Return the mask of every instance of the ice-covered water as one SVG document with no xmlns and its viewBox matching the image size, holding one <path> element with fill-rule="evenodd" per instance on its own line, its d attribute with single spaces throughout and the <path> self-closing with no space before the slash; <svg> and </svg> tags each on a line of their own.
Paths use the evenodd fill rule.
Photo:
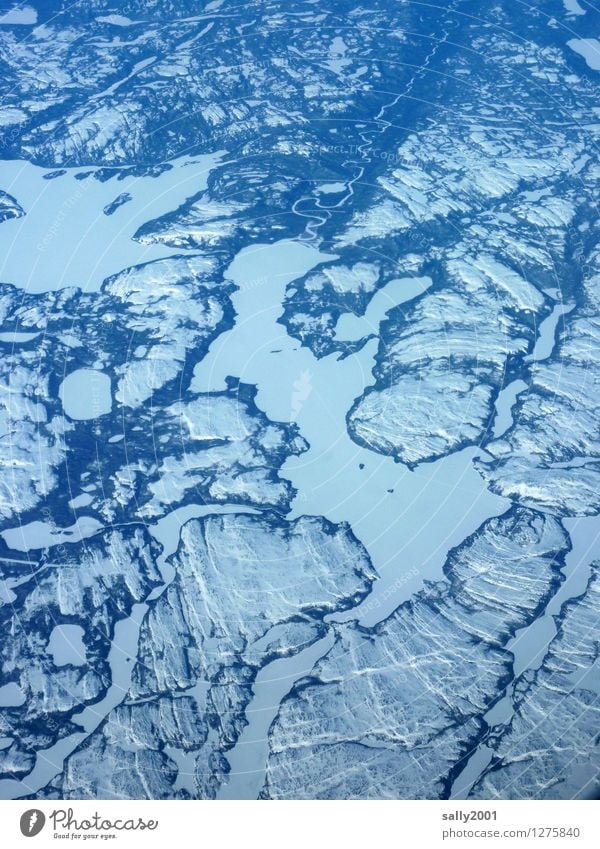
<svg viewBox="0 0 600 849">
<path fill-rule="evenodd" d="M 296 681 L 309 674 L 314 665 L 333 645 L 333 634 L 329 634 L 293 656 L 275 660 L 263 667 L 259 672 L 253 685 L 253 698 L 245 714 L 248 722 L 233 749 L 226 756 L 231 770 L 228 781 L 223 785 L 218 795 L 218 799 L 256 799 L 263 788 L 268 750 L 268 730 L 276 716 L 282 700 L 289 692 Z"/>
<path fill-rule="evenodd" d="M 46 522 L 38 520 L 3 531 L 0 535 L 8 546 L 15 551 L 25 551 L 35 550 L 66 543 L 76 543 L 95 534 L 103 525 L 95 517 L 80 515 L 71 527 L 58 528 Z"/>
<path fill-rule="evenodd" d="M 55 626 L 50 635 L 48 646 L 48 651 L 52 656 L 54 665 L 58 667 L 71 664 L 77 666 L 83 665 L 86 660 L 86 653 L 85 646 L 83 642 L 84 630 L 80 625 L 67 624 Z"/>
<path fill-rule="evenodd" d="M 59 395 L 66 415 L 75 420 L 89 420 L 110 413 L 112 406 L 111 383 L 110 378 L 106 373 L 93 369 L 79 369 L 67 375 L 59 387 Z"/>
<path fill-rule="evenodd" d="M 126 267 L 170 255 L 171 251 L 160 245 L 144 245 L 131 238 L 144 223 L 171 210 L 205 187 L 209 171 L 223 158 L 221 153 L 181 158 L 169 163 L 171 167 L 158 176 L 137 176 L 115 169 L 115 177 L 106 181 L 95 179 L 93 174 L 98 168 L 67 168 L 61 176 L 45 179 L 51 171 L 24 161 L 0 161 L 0 188 L 14 196 L 26 212 L 25 216 L 3 222 L 0 232 L 0 280 L 30 292 L 40 292 L 75 285 L 87 291 L 98 289 L 103 280 Z M 102 210 L 124 192 L 131 194 L 131 200 L 108 216 Z M 75 175 L 91 172 L 86 179 L 78 180 Z"/>
<path fill-rule="evenodd" d="M 238 316 L 234 328 L 217 339 L 194 373 L 193 389 L 200 391 L 222 389 L 229 374 L 258 387 L 256 403 L 273 421 L 295 421 L 310 447 L 305 454 L 287 459 L 281 473 L 299 490 L 290 516 L 323 515 L 333 521 L 348 521 L 367 549 L 381 578 L 373 592 L 381 599 L 364 601 L 366 622 L 378 621 L 421 586 L 423 579 L 437 577 L 448 548 L 458 543 L 487 517 L 502 512 L 506 501 L 491 494 L 472 466 L 473 451 L 469 449 L 412 471 L 387 456 L 378 455 L 353 443 L 346 429 L 346 415 L 356 398 L 373 382 L 372 372 L 377 345 L 376 339 L 366 344 L 360 352 L 341 360 L 337 354 L 317 359 L 310 350 L 288 335 L 283 325 L 277 322 L 286 285 L 330 257 L 300 243 L 284 241 L 242 250 L 226 273 L 240 288 L 232 297 Z M 381 315 L 401 298 L 413 297 L 427 286 L 425 279 L 402 280 L 393 286 L 394 298 L 384 290 L 375 305 Z"/>
<path fill-rule="evenodd" d="M 596 558 L 600 543 L 600 517 L 588 517 L 564 520 L 564 524 L 570 535 L 572 546 L 565 559 L 564 581 L 545 609 L 544 614 L 527 627 L 520 630 L 506 647 L 514 656 L 514 680 L 510 682 L 505 695 L 497 701 L 483 718 L 489 727 L 509 724 L 514 712 L 514 688 L 518 678 L 527 670 L 534 670 L 539 668 L 548 649 L 548 645 L 557 633 L 558 621 L 562 606 L 569 600 L 576 598 L 584 592 L 590 576 L 590 564 Z M 491 760 L 494 750 L 483 742 L 465 758 L 465 766 L 456 779 L 452 788 L 451 799 L 466 799 L 474 782 Z"/>
<path fill-rule="evenodd" d="M 341 360 L 335 354 L 319 359 L 289 335 L 278 321 L 286 285 L 329 257 L 312 248 L 296 242 L 281 241 L 272 245 L 255 246 L 240 252 L 226 273 L 239 287 L 233 298 L 238 320 L 232 330 L 218 338 L 194 373 L 193 389 L 200 391 L 223 389 L 228 374 L 259 387 L 255 403 L 274 421 L 295 421 L 310 447 L 305 454 L 287 459 L 281 472 L 299 490 L 290 516 L 322 515 L 335 522 L 347 521 L 366 548 L 380 576 L 366 600 L 357 609 L 335 617 L 336 622 L 358 617 L 364 626 L 377 623 L 424 585 L 423 580 L 439 578 L 449 548 L 458 544 L 487 518 L 502 512 L 507 502 L 489 492 L 471 464 L 475 449 L 468 449 L 412 471 L 386 456 L 376 455 L 351 441 L 344 420 L 356 397 L 371 383 L 377 341 L 368 342 L 359 353 Z M 307 672 L 305 655 L 315 662 L 329 644 L 323 639 L 320 652 L 311 649 L 295 657 L 279 660 L 261 671 L 246 717 L 249 726 L 227 758 L 232 768 L 229 786 L 223 792 L 230 798 L 251 793 L 262 785 L 266 755 L 266 717 L 273 718 L 281 696 L 289 690 L 294 680 Z M 425 290 L 428 281 L 418 279 L 395 282 L 391 294 L 383 291 L 372 311 L 381 318 L 390 307 Z"/>
</svg>

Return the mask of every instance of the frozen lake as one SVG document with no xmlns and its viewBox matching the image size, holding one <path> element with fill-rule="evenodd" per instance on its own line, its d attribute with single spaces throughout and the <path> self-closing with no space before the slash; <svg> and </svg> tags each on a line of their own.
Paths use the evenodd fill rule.
<svg viewBox="0 0 600 849">
<path fill-rule="evenodd" d="M 567 42 L 568 46 L 583 57 L 590 68 L 594 70 L 600 70 L 600 41 L 595 38 L 586 38 L 582 39 L 572 39 Z"/>
<path fill-rule="evenodd" d="M 241 250 L 226 273 L 240 288 L 232 297 L 238 317 L 234 327 L 214 341 L 206 357 L 196 367 L 192 388 L 198 391 L 222 389 L 229 374 L 258 387 L 256 403 L 273 421 L 295 421 L 311 448 L 305 454 L 288 458 L 280 473 L 299 490 L 290 518 L 304 514 L 322 515 L 335 522 L 348 521 L 359 539 L 364 543 L 381 578 L 361 609 L 365 616 L 363 624 L 372 624 L 385 616 L 422 586 L 425 578 L 439 578 L 447 550 L 475 530 L 485 518 L 502 512 L 509 502 L 490 493 L 472 464 L 475 449 L 469 449 L 412 471 L 388 457 L 363 449 L 349 438 L 345 418 L 355 399 L 374 381 L 372 371 L 378 342 L 372 339 L 361 351 L 340 361 L 337 354 L 318 359 L 278 324 L 286 285 L 330 257 L 298 242 L 285 241 Z M 396 280 L 389 293 L 383 289 L 372 309 L 371 330 L 375 313 L 382 319 L 386 310 L 423 292 L 429 281 L 425 278 Z M 381 596 L 375 606 L 373 595 Z"/>
<path fill-rule="evenodd" d="M 392 279 L 387 285 L 376 292 L 371 299 L 363 316 L 357 316 L 351 313 L 343 313 L 337 321 L 335 339 L 343 341 L 356 341 L 372 333 L 378 334 L 380 322 L 385 319 L 386 313 L 396 306 L 422 294 L 428 289 L 432 282 L 430 278 L 422 277 Z"/>
<path fill-rule="evenodd" d="M 369 626 L 387 617 L 400 603 L 422 588 L 424 579 L 439 579 L 448 549 L 460 543 L 488 517 L 504 512 L 509 502 L 490 493 L 471 462 L 478 449 L 468 449 L 411 471 L 391 458 L 362 449 L 349 438 L 345 418 L 355 399 L 372 383 L 377 341 L 372 339 L 361 351 L 340 361 L 337 354 L 318 359 L 291 336 L 278 321 L 287 284 L 331 257 L 299 242 L 282 241 L 271 245 L 258 245 L 240 251 L 226 273 L 240 288 L 232 297 L 237 314 L 236 326 L 214 341 L 208 353 L 194 371 L 193 390 L 202 391 L 223 389 L 228 375 L 257 386 L 256 404 L 274 421 L 295 421 L 311 448 L 303 455 L 287 459 L 280 473 L 299 490 L 289 519 L 305 514 L 322 515 L 335 522 L 347 521 L 365 546 L 380 577 L 361 606 L 333 618 L 337 621 L 354 618 Z M 219 794 L 223 798 L 255 798 L 262 785 L 267 754 L 267 732 L 282 698 L 331 644 L 326 638 L 298 655 L 275 661 L 261 671 L 254 685 L 254 697 L 245 713 L 248 725 L 227 758 L 231 768 L 229 781 Z M 347 332 L 362 335 L 368 326 L 372 331 L 388 309 L 423 292 L 430 282 L 425 278 L 399 280 L 378 295 L 367 319 L 341 322 Z"/>
<path fill-rule="evenodd" d="M 79 369 L 66 376 L 59 389 L 59 395 L 66 415 L 75 420 L 91 420 L 111 412 L 112 406 L 111 381 L 109 375 L 94 369 Z"/>
<path fill-rule="evenodd" d="M 80 666 L 86 662 L 86 650 L 83 642 L 84 632 L 82 626 L 71 624 L 56 625 L 51 633 L 47 649 L 52 656 L 54 664 L 58 667 L 68 665 Z"/>
<path fill-rule="evenodd" d="M 95 518 L 90 516 L 79 516 L 72 526 L 65 528 L 58 528 L 46 522 L 38 520 L 3 531 L 0 535 L 11 549 L 24 552 L 41 549 L 66 543 L 76 543 L 93 535 L 104 526 Z"/>
</svg>

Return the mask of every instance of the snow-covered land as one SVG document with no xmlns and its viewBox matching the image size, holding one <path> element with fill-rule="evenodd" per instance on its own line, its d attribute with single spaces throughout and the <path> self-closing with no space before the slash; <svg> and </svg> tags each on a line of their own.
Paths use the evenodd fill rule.
<svg viewBox="0 0 600 849">
<path fill-rule="evenodd" d="M 315 3 L 86 0 L 79 4 L 33 0 L 0 16 L 0 534 L 0 798 L 586 798 L 600 794 L 598 735 L 599 497 L 600 228 L 599 219 L 597 11 L 569 0 L 526 6 L 513 0 L 454 0 L 442 5 L 334 0 Z"/>
</svg>

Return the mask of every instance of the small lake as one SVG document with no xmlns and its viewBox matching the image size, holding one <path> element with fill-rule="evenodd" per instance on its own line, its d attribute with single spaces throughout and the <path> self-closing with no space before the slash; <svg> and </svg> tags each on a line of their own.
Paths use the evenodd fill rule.
<svg viewBox="0 0 600 849">
<path fill-rule="evenodd" d="M 109 376 L 103 372 L 93 369 L 84 368 L 75 371 L 66 376 L 59 389 L 59 395 L 65 414 L 75 420 L 92 420 L 111 412 L 112 406 L 111 382 Z"/>
</svg>

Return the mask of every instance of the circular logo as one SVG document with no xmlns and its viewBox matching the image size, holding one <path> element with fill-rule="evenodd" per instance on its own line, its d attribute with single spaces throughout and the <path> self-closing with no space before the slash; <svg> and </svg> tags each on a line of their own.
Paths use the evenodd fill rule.
<svg viewBox="0 0 600 849">
<path fill-rule="evenodd" d="M 33 837 L 39 834 L 42 830 L 45 824 L 45 815 L 40 809 L 31 809 L 24 812 L 20 819 L 20 828 L 23 835 L 27 837 Z"/>
</svg>

